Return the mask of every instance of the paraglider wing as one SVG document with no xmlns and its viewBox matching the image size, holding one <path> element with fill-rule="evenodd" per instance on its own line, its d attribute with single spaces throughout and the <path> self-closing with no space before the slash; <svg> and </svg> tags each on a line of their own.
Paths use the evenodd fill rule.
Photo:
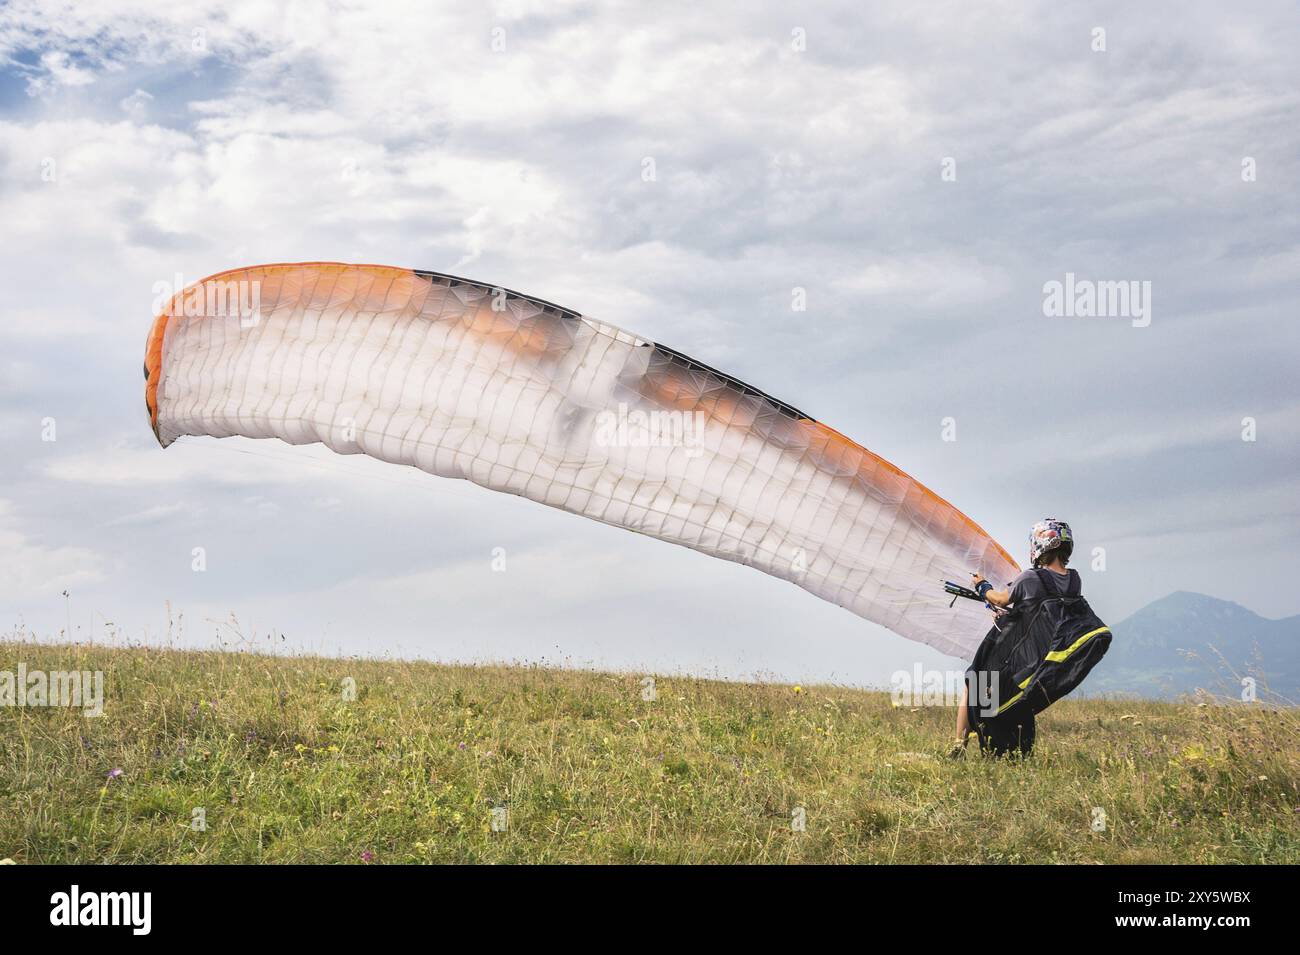
<svg viewBox="0 0 1300 955">
<path fill-rule="evenodd" d="M 978 571 L 994 582 L 1010 581 L 1018 569 L 1008 554 L 961 512 L 888 462 L 791 406 L 671 349 L 541 300 L 447 275 L 381 266 L 307 263 L 257 266 L 220 273 L 177 294 L 154 321 L 146 350 L 146 400 L 155 434 L 164 448 L 183 435 L 278 438 L 291 444 L 319 442 L 340 453 L 359 453 L 512 494 L 760 569 L 908 637 L 954 655 L 970 657 L 986 625 L 985 612 L 966 601 L 950 608 L 938 582 Z"/>
</svg>

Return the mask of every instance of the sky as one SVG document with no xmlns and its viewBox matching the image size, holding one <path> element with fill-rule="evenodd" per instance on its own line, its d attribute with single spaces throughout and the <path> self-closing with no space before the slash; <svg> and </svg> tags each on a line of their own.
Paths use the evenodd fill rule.
<svg viewBox="0 0 1300 955">
<path fill-rule="evenodd" d="M 755 571 L 509 497 L 357 457 L 269 441 L 187 438 L 162 451 L 147 425 L 140 364 L 159 286 L 265 261 L 373 262 L 463 275 L 556 302 L 697 358 L 804 410 L 908 471 L 974 518 L 1024 563 L 1028 526 L 1046 515 L 1070 521 L 1087 595 L 1110 622 L 1176 590 L 1202 591 L 1275 618 L 1300 613 L 1300 374 L 1300 20 L 1292 3 L 1100 3 L 1066 11 L 1054 3 L 782 4 L 30 3 L 0 5 L 0 219 L 4 224 L 0 380 L 0 616 L 3 632 L 36 637 L 551 665 L 880 686 L 897 670 L 956 662 Z M 1128 308 L 1094 316 L 1052 306 L 1052 289 L 1119 282 L 1134 293 Z M 205 548 L 207 570 L 192 570 L 193 548 Z"/>
</svg>

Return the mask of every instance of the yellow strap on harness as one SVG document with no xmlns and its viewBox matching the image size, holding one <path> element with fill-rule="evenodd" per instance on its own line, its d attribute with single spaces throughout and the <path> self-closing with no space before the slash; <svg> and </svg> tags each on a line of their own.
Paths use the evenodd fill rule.
<svg viewBox="0 0 1300 955">
<path fill-rule="evenodd" d="M 1074 643 L 1067 648 L 1063 650 L 1051 652 L 1046 655 L 1045 661 L 1050 662 L 1062 662 L 1069 658 L 1072 654 L 1091 638 L 1103 632 L 1109 632 L 1109 628 L 1104 626 L 1087 633 L 1078 638 Z"/>
<path fill-rule="evenodd" d="M 1078 638 L 1073 644 L 1063 650 L 1048 653 L 1045 658 L 1045 662 L 1062 662 L 1069 658 L 1072 654 L 1091 638 L 1103 632 L 1109 632 L 1109 628 L 1104 626 L 1087 633 Z M 998 715 L 1011 706 L 1023 696 L 1023 691 L 1016 694 L 998 709 Z M 1022 691 L 1033 679 L 1033 673 L 1018 685 Z"/>
<path fill-rule="evenodd" d="M 1004 704 L 999 707 L 997 714 L 999 715 L 1016 702 L 1023 696 L 1023 692 L 1019 692 Z"/>
</svg>

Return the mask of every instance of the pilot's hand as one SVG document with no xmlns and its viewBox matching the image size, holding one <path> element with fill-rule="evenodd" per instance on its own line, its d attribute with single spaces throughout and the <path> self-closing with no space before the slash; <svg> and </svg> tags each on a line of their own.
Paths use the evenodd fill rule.
<svg viewBox="0 0 1300 955">
<path fill-rule="evenodd" d="M 972 587 L 977 589 L 979 584 L 985 581 L 985 578 L 977 572 L 971 573 L 972 579 Z"/>
</svg>

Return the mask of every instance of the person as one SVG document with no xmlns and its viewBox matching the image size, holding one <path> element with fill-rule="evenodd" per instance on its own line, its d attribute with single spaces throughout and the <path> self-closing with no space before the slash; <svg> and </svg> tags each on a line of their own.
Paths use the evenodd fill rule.
<svg viewBox="0 0 1300 955">
<path fill-rule="evenodd" d="M 1033 525 L 1030 531 L 1030 569 L 1023 572 L 1004 590 L 998 590 L 978 573 L 972 574 L 973 588 L 993 609 L 995 617 L 1010 611 L 1027 612 L 1046 597 L 1066 595 L 1073 578 L 1078 578 L 1077 571 L 1067 569 L 1073 546 L 1073 535 L 1068 523 L 1054 518 L 1046 518 Z M 964 688 L 957 718 L 957 738 L 949 757 L 957 758 L 963 753 L 971 732 L 968 708 L 969 686 Z M 1038 569 L 1050 571 L 1045 580 Z"/>
</svg>

